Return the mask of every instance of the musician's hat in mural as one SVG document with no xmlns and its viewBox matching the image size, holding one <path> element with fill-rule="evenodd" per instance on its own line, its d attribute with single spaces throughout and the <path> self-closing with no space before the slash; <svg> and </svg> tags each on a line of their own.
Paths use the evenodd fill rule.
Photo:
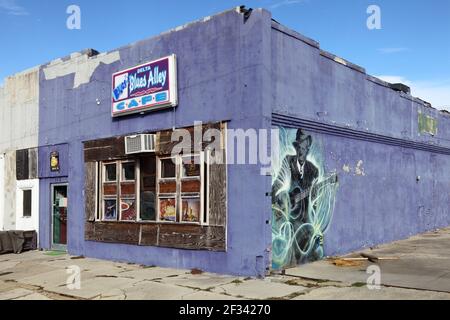
<svg viewBox="0 0 450 320">
<path fill-rule="evenodd" d="M 313 144 L 312 143 L 312 139 L 311 135 L 305 133 L 302 129 L 298 129 L 296 133 L 296 138 L 294 142 L 293 143 L 294 147 L 296 147 L 302 143 L 303 142 L 307 140 L 309 145 Z"/>
</svg>

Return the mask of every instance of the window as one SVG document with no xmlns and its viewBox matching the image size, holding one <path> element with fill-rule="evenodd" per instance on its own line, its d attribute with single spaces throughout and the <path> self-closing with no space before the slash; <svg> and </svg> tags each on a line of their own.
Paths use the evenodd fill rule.
<svg viewBox="0 0 450 320">
<path fill-rule="evenodd" d="M 116 163 L 110 163 L 104 165 L 104 182 L 116 182 L 117 178 L 116 167 L 117 167 Z"/>
<path fill-rule="evenodd" d="M 149 221 L 173 223 L 207 224 L 206 197 L 207 189 L 205 185 L 207 170 L 207 166 L 203 164 L 204 152 L 194 154 L 171 157 L 164 157 L 158 158 L 155 154 L 137 156 L 133 159 L 129 159 L 105 162 L 100 162 L 100 172 L 102 176 L 98 178 L 101 185 L 99 189 L 99 219 L 106 221 Z"/>
<path fill-rule="evenodd" d="M 120 162 L 122 175 L 120 181 L 119 185 L 120 189 L 120 220 L 127 221 L 134 221 L 137 219 L 136 196 L 136 166 L 134 161 L 129 161 L 127 162 Z"/>
<path fill-rule="evenodd" d="M 139 214 L 142 221 L 156 221 L 156 170 L 156 155 L 151 155 L 149 156 L 145 156 L 140 158 L 140 178 L 139 176 L 140 184 L 139 182 L 140 188 L 140 208 Z"/>
<path fill-rule="evenodd" d="M 202 187 L 204 178 L 202 173 L 206 172 L 203 168 L 203 153 L 166 158 L 159 158 L 159 163 L 160 173 L 158 181 L 158 220 L 168 222 L 191 223 L 203 223 L 208 220 L 204 219 L 207 214 L 204 209 L 206 206 L 202 205 L 205 195 Z"/>
<path fill-rule="evenodd" d="M 183 197 L 182 200 L 182 214 L 181 216 L 182 222 L 196 222 L 196 223 L 200 222 L 200 199 L 199 195 L 194 197 Z"/>
<path fill-rule="evenodd" d="M 31 217 L 32 215 L 32 190 L 23 190 L 23 217 Z"/>
<path fill-rule="evenodd" d="M 105 199 L 104 202 L 104 219 L 107 220 L 117 220 L 117 200 L 115 199 Z"/>
<path fill-rule="evenodd" d="M 161 161 L 161 167 L 160 174 L 161 172 L 160 178 L 165 179 L 172 179 L 176 178 L 176 158 L 167 158 L 159 160 Z"/>
<path fill-rule="evenodd" d="M 165 221 L 176 222 L 176 198 L 174 197 L 160 197 L 159 202 L 160 213 L 159 217 L 160 221 Z"/>
<path fill-rule="evenodd" d="M 103 207 L 103 220 L 112 221 L 122 220 L 127 221 L 134 221 L 137 219 L 136 186 L 136 165 L 134 161 L 115 161 L 117 162 L 103 163 L 102 194 L 101 192 Z M 120 175 L 117 175 L 117 168 L 119 168 Z"/>
<path fill-rule="evenodd" d="M 131 198 L 129 199 L 121 199 L 121 220 L 128 221 L 132 221 L 136 220 L 137 216 L 136 204 L 136 200 Z"/>
<path fill-rule="evenodd" d="M 198 156 L 186 156 L 182 157 L 182 178 L 195 177 L 200 177 L 201 168 L 200 161 L 200 156 L 196 155 Z"/>
<path fill-rule="evenodd" d="M 134 181 L 135 179 L 135 163 L 133 162 L 124 162 L 126 163 L 122 163 L 122 181 Z"/>
</svg>

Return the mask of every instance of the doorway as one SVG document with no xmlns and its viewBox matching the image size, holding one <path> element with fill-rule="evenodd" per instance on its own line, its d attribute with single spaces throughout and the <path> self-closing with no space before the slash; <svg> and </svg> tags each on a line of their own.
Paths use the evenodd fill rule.
<svg viewBox="0 0 450 320">
<path fill-rule="evenodd" d="M 52 198 L 51 205 L 51 216 L 52 224 L 51 233 L 52 249 L 66 251 L 67 249 L 67 240 L 68 218 L 68 184 L 56 184 L 51 186 L 51 194 Z"/>
</svg>

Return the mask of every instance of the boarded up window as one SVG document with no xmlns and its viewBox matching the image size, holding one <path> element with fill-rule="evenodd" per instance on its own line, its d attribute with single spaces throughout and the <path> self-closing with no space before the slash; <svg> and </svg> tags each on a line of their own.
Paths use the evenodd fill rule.
<svg viewBox="0 0 450 320">
<path fill-rule="evenodd" d="M 34 149 L 29 149 L 28 162 L 29 160 L 29 179 L 36 179 L 38 176 L 38 153 L 37 148 L 32 148 Z"/>
<path fill-rule="evenodd" d="M 170 154 L 174 145 L 171 140 L 172 130 L 157 133 L 156 153 L 125 155 L 123 148 L 125 137 L 121 137 L 85 142 L 86 175 L 85 182 L 87 223 L 85 229 L 85 239 L 92 241 L 113 242 L 186 249 L 222 251 L 226 250 L 226 186 L 225 124 L 216 124 L 203 125 L 200 136 L 209 128 L 214 129 L 219 133 L 204 141 L 193 141 L 192 146 L 199 146 L 172 157 Z M 220 149 L 223 158 L 219 164 L 211 160 L 211 141 L 217 142 L 212 150 Z M 186 130 L 191 133 L 195 132 L 193 127 Z M 96 167 L 98 175 L 93 174 Z"/>
<path fill-rule="evenodd" d="M 28 149 L 24 149 L 26 150 L 17 150 L 16 153 L 16 176 L 17 180 L 25 180 L 29 179 L 29 162 Z"/>
</svg>

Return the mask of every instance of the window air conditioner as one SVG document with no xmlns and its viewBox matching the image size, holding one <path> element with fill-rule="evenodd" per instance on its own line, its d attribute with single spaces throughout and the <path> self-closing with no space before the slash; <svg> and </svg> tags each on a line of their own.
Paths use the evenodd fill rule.
<svg viewBox="0 0 450 320">
<path fill-rule="evenodd" d="M 155 152 L 155 148 L 156 134 L 138 134 L 140 135 L 126 136 L 125 139 L 125 153 L 128 154 L 146 153 L 151 152 Z"/>
</svg>

